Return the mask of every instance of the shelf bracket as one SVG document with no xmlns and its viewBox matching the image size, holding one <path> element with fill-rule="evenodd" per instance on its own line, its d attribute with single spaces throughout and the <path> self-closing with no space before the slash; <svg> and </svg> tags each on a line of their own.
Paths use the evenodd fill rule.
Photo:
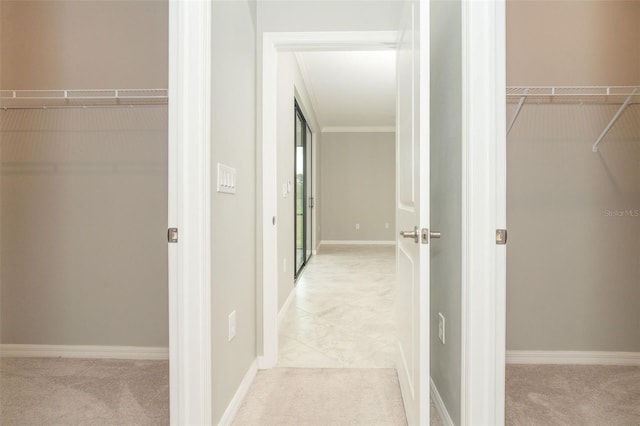
<svg viewBox="0 0 640 426">
<path fill-rule="evenodd" d="M 527 93 L 528 93 L 528 89 L 524 90 L 524 94 L 520 99 L 515 112 L 508 126 L 507 131 L 507 135 L 509 134 L 525 102 Z"/>
<path fill-rule="evenodd" d="M 592 148 L 593 152 L 598 152 L 598 147 L 601 142 L 626 109 L 630 104 L 633 98 L 637 93 L 639 88 L 635 88 L 626 100 L 601 134 L 593 145 Z"/>
</svg>

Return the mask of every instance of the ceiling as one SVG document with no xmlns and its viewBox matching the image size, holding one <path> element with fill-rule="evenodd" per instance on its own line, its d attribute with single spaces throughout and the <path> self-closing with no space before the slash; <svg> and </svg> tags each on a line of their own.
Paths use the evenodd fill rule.
<svg viewBox="0 0 640 426">
<path fill-rule="evenodd" d="M 396 82 L 395 73 L 395 50 L 387 51 L 346 51 L 324 52 L 297 52 L 296 56 L 321 131 L 370 131 L 393 130 L 395 123 Z"/>
</svg>

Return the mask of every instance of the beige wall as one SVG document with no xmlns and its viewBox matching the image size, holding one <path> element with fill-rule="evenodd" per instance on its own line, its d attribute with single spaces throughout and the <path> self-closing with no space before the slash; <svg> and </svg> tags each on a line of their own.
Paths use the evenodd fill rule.
<svg viewBox="0 0 640 426">
<path fill-rule="evenodd" d="M 294 130 L 294 99 L 298 99 L 299 104 L 313 132 L 313 144 L 318 147 L 321 143 L 321 132 L 314 131 L 318 126 L 305 85 L 296 60 L 294 54 L 290 52 L 283 52 L 278 54 L 277 137 L 277 167 L 278 197 L 277 227 L 278 231 L 278 275 L 279 279 L 278 296 L 279 309 L 282 307 L 294 286 L 295 261 L 294 230 L 295 195 L 293 186 L 295 185 Z M 282 191 L 283 186 L 287 186 L 287 181 L 291 181 L 291 192 L 285 196 Z M 314 239 L 311 246 L 316 246 L 318 242 Z"/>
<path fill-rule="evenodd" d="M 640 1 L 544 1 L 508 0 L 507 5 L 507 82 L 508 86 L 547 85 L 551 86 L 602 85 L 640 85 Z"/>
<path fill-rule="evenodd" d="M 2 173 L 1 239 L 2 343 L 92 345 L 166 346 L 168 342 L 166 235 L 167 191 L 166 187 L 167 107 L 125 109 L 8 110 L 0 112 Z M 167 87 L 167 2 L 66 2 L 3 1 L 0 45 L 3 89 L 146 87 Z"/>
<path fill-rule="evenodd" d="M 214 170 L 218 162 L 234 167 L 237 174 L 237 193 L 232 195 L 213 192 L 212 197 L 212 279 L 211 296 L 212 318 L 212 380 L 213 420 L 217 424 L 240 384 L 251 364 L 256 358 L 256 293 L 255 216 L 256 212 L 255 75 L 255 32 L 248 2 L 217 2 L 213 3 L 212 62 L 212 133 L 212 165 Z M 228 342 L 228 315 L 236 310 L 237 333 L 234 339 Z"/>
<path fill-rule="evenodd" d="M 638 105 L 630 107 L 602 143 L 600 153 L 592 153 L 591 147 L 620 105 L 572 105 L 526 104 L 508 138 L 508 217 L 509 235 L 507 283 L 507 349 L 516 350 L 640 351 L 640 218 L 635 214 L 640 208 L 640 134 Z M 545 1 L 509 1 L 507 7 L 508 85 L 640 85 L 640 1 L 551 2 Z M 507 107 L 507 118 L 513 115 L 515 104 Z"/>
<path fill-rule="evenodd" d="M 9 89 L 45 89 L 146 88 L 166 88 L 168 71 L 168 9 L 166 0 L 131 1 L 20 1 L 2 0 L 2 20 L 1 48 L 4 66 L 0 86 Z"/>
<path fill-rule="evenodd" d="M 322 224 L 321 241 L 395 241 L 395 133 L 323 133 L 321 147 L 320 166 L 321 174 L 320 214 Z M 360 226 L 359 230 L 354 229 L 356 224 Z"/>
</svg>

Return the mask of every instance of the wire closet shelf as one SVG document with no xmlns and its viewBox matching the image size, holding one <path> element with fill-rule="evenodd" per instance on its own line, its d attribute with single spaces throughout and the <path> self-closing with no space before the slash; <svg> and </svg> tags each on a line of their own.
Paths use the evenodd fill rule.
<svg viewBox="0 0 640 426">
<path fill-rule="evenodd" d="M 517 104 L 515 111 L 507 127 L 507 135 L 511 131 L 525 103 L 544 104 L 590 104 L 621 105 L 618 110 L 592 146 L 592 151 L 597 152 L 600 144 L 619 118 L 630 105 L 640 103 L 640 86 L 576 86 L 536 87 L 515 86 L 506 88 L 506 99 L 507 103 Z"/>
<path fill-rule="evenodd" d="M 168 89 L 106 89 L 60 90 L 0 90 L 0 108 L 5 110 L 12 109 L 38 109 L 74 107 L 79 108 L 102 107 L 143 106 L 168 105 Z"/>
</svg>

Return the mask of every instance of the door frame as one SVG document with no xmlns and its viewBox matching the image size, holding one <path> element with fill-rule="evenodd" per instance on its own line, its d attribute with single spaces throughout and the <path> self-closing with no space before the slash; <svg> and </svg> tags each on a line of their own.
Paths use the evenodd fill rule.
<svg viewBox="0 0 640 426">
<path fill-rule="evenodd" d="M 461 424 L 504 424 L 505 380 L 506 276 L 506 245 L 496 245 L 496 229 L 506 229 L 506 51 L 505 0 L 478 1 L 462 0 L 463 128 L 463 202 L 462 313 Z"/>
<path fill-rule="evenodd" d="M 211 173 L 210 158 L 211 136 L 211 2 L 169 0 L 169 88 L 168 197 L 168 227 L 179 228 L 179 243 L 169 243 L 168 252 L 170 387 L 170 425 L 212 424 L 211 365 L 211 218 Z"/>
<path fill-rule="evenodd" d="M 278 51 L 315 51 L 364 50 L 387 50 L 397 45 L 397 31 L 348 31 L 346 32 L 264 32 L 262 40 L 262 101 L 261 105 L 262 121 L 262 128 L 259 136 L 262 149 L 262 194 L 261 198 L 262 212 L 262 337 L 263 346 L 262 354 L 258 359 L 259 368 L 266 369 L 275 367 L 278 359 L 278 277 L 277 225 L 277 202 L 278 198 L 277 177 L 277 73 Z"/>
</svg>

